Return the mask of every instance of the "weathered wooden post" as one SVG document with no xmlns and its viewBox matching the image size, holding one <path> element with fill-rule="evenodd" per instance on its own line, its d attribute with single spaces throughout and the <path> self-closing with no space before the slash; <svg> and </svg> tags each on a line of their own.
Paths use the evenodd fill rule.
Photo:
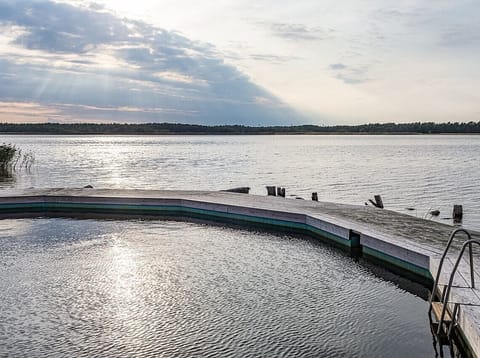
<svg viewBox="0 0 480 358">
<path fill-rule="evenodd" d="M 267 195 L 270 196 L 276 196 L 276 187 L 274 186 L 266 186 L 267 191 Z"/>
<path fill-rule="evenodd" d="M 374 195 L 374 198 L 377 205 L 375 205 L 379 208 L 382 208 L 383 210 L 384 206 L 383 201 L 380 195 Z"/>
<path fill-rule="evenodd" d="M 241 193 L 245 194 L 249 194 L 250 188 L 251 187 L 237 187 L 229 189 L 223 190 L 220 191 L 226 192 Z"/>
<path fill-rule="evenodd" d="M 382 199 L 380 195 L 374 195 L 374 201 L 370 199 L 369 200 L 370 203 L 376 207 L 379 208 L 383 209 L 384 207 L 384 205 Z"/>
<path fill-rule="evenodd" d="M 461 223 L 463 218 L 463 206 L 461 205 L 454 205 L 453 210 L 453 219 L 454 223 Z"/>
<path fill-rule="evenodd" d="M 312 192 L 312 201 L 318 201 L 318 193 L 316 192 Z"/>
</svg>

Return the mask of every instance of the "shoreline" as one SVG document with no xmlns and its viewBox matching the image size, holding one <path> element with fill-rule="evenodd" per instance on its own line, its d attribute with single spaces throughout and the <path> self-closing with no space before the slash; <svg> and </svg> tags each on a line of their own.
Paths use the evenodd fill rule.
<svg viewBox="0 0 480 358">
<path fill-rule="evenodd" d="M 463 135 L 470 135 L 475 136 L 480 135 L 480 132 L 451 132 L 433 133 L 411 132 L 246 132 L 248 133 L 242 132 L 235 133 L 229 132 L 125 132 L 121 133 L 107 132 L 71 132 L 67 133 L 49 132 L 35 132 L 31 131 L 21 132 L 0 132 L 0 135 L 27 135 L 31 136 L 35 135 L 68 136 L 128 136 L 132 135 L 137 136 L 206 136 L 204 135 L 212 136 L 286 136 L 291 135 L 300 136 L 304 136 L 308 135 L 313 136 L 331 136 L 335 135 L 356 136 L 372 136 L 387 135 L 430 136 Z"/>
<path fill-rule="evenodd" d="M 440 135 L 455 134 L 480 134 L 480 122 L 450 122 L 444 123 L 424 122 L 402 123 L 372 123 L 352 125 L 343 124 L 329 125 L 302 124 L 292 125 L 263 125 L 221 124 L 213 125 L 158 122 L 158 123 L 58 123 L 51 122 L 41 123 L 18 123 L 0 122 L 0 133 L 4 135 L 8 134 L 43 135 L 56 135 L 60 134 L 69 135 L 405 135 L 436 134 Z"/>
</svg>

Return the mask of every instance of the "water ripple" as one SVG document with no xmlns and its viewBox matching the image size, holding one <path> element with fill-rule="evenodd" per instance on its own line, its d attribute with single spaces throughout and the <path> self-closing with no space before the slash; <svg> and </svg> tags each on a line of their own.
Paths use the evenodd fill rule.
<svg viewBox="0 0 480 358">
<path fill-rule="evenodd" d="M 265 185 L 280 185 L 286 187 L 287 193 L 309 198 L 313 191 L 319 192 L 319 200 L 344 202 L 361 205 L 375 194 L 382 194 L 386 207 L 403 212 L 405 207 L 415 207 L 420 216 L 424 216 L 432 206 L 450 215 L 454 204 L 464 204 L 464 225 L 480 231 L 480 204 L 477 181 L 480 176 L 480 137 L 475 135 L 415 136 L 390 135 L 314 136 L 111 136 L 107 138 L 100 136 L 6 136 L 4 140 L 36 154 L 36 170 L 30 175 L 22 175 L 0 183 L 1 190 L 34 187 L 80 187 L 90 184 L 97 188 L 184 189 L 215 190 L 239 186 L 250 186 L 254 194 L 265 194 Z"/>
<path fill-rule="evenodd" d="M 71 220 L 63 219 L 40 219 L 36 220 L 3 220 L 0 241 L 2 264 L 0 273 L 0 356 L 29 357 L 33 356 L 184 357 L 376 357 L 433 356 L 425 302 L 373 274 L 370 269 L 338 251 L 310 240 L 286 236 L 177 222 Z"/>
</svg>

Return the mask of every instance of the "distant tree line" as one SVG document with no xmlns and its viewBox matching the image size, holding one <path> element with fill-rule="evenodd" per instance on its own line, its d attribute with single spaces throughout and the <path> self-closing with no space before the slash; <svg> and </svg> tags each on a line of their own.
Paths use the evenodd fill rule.
<svg viewBox="0 0 480 358">
<path fill-rule="evenodd" d="M 398 123 L 376 123 L 356 125 L 319 126 L 315 125 L 281 126 L 271 126 L 257 127 L 238 125 L 222 125 L 210 126 L 174 123 L 140 123 L 132 124 L 110 123 L 74 123 L 70 124 L 58 123 L 0 123 L 0 133 L 55 134 L 323 134 L 333 133 L 346 134 L 399 134 L 403 133 L 422 134 L 467 133 L 480 133 L 480 122 L 457 122 L 438 123 L 430 122 Z"/>
</svg>

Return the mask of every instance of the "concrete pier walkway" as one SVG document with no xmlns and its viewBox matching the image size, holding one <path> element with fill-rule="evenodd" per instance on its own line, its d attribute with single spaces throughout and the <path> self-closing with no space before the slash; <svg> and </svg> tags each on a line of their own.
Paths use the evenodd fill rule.
<svg viewBox="0 0 480 358">
<path fill-rule="evenodd" d="M 366 206 L 359 206 L 333 203 L 231 193 L 227 192 L 86 189 L 43 189 L 24 191 L 15 195 L 0 196 L 0 214 L 12 216 L 33 213 L 49 216 L 82 213 L 94 213 L 136 215 L 160 215 L 194 217 L 245 224 L 266 225 L 310 234 L 346 248 L 360 248 L 365 256 L 373 258 L 385 267 L 413 275 L 428 282 L 435 276 L 439 260 L 453 227 L 443 224 L 387 210 Z M 480 358 L 480 290 L 469 287 L 469 265 L 464 261 L 457 274 L 450 298 L 450 303 L 460 303 L 457 326 L 475 355 Z M 452 256 L 447 258 L 441 283 L 445 284 L 448 280 L 452 266 L 462 242 L 453 242 Z M 480 283 L 480 256 L 476 255 L 475 272 L 476 282 Z"/>
</svg>

